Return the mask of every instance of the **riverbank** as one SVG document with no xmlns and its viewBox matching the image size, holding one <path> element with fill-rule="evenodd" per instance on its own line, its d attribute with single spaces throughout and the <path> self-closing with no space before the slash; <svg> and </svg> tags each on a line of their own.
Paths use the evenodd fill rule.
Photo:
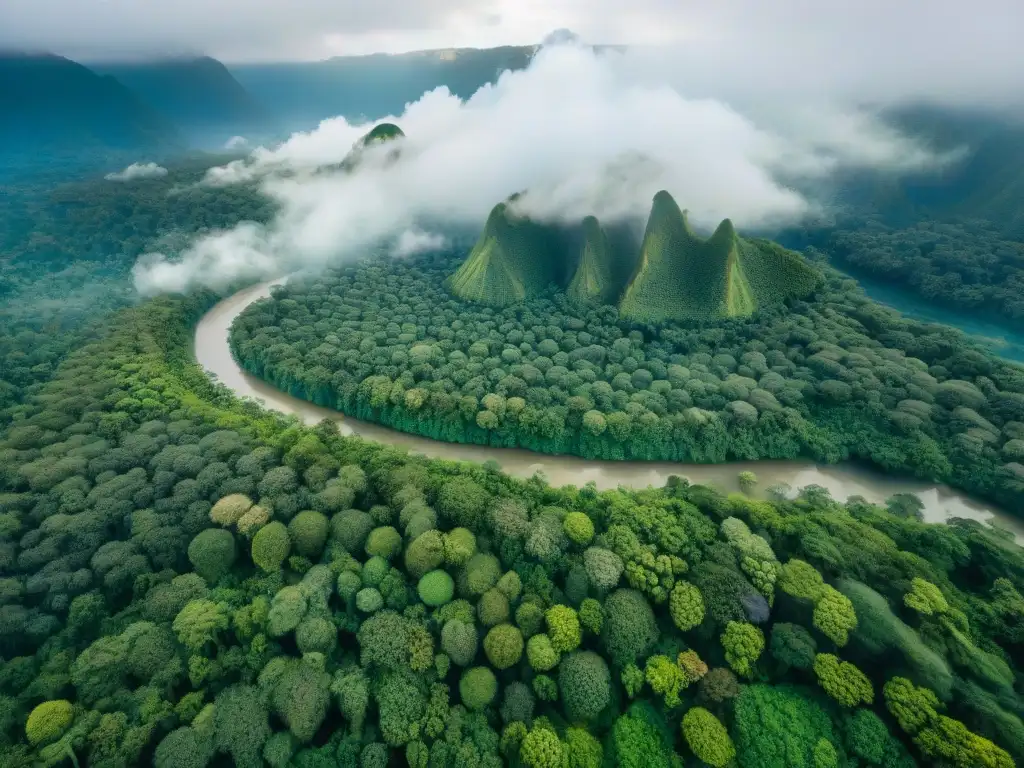
<svg viewBox="0 0 1024 768">
<path fill-rule="evenodd" d="M 770 486 L 784 483 L 795 489 L 815 484 L 827 488 L 834 497 L 843 500 L 855 494 L 880 504 L 895 493 L 913 493 L 923 501 L 925 520 L 939 523 L 954 517 L 996 522 L 1013 533 L 1019 542 L 1024 542 L 1024 523 L 983 502 L 976 501 L 946 486 L 892 477 L 855 463 L 821 467 L 809 462 L 787 461 L 732 462 L 712 465 L 665 462 L 600 461 L 568 456 L 553 456 L 517 449 L 440 442 L 349 418 L 332 409 L 324 408 L 286 394 L 242 370 L 229 351 L 229 333 L 232 322 L 249 304 L 269 296 L 272 285 L 285 281 L 281 278 L 244 289 L 218 303 L 202 317 L 196 328 L 194 349 L 198 363 L 238 396 L 259 399 L 268 408 L 295 415 L 311 425 L 326 418 L 338 422 L 343 432 L 376 442 L 390 444 L 436 458 L 482 462 L 493 460 L 512 476 L 529 477 L 539 471 L 554 485 L 583 485 L 593 481 L 598 488 L 662 486 L 671 474 L 687 477 L 691 482 L 713 485 L 725 491 L 738 490 L 737 475 L 742 470 L 756 473 L 761 494 Z"/>
<path fill-rule="evenodd" d="M 848 272 L 852 278 L 857 280 L 868 296 L 878 302 L 895 309 L 910 318 L 924 322 L 946 325 L 960 330 L 993 354 L 1016 363 L 1024 364 L 1024 331 L 1016 332 L 1005 324 L 978 318 L 951 308 L 947 309 L 929 302 L 900 287 L 889 285 L 871 278 Z"/>
</svg>

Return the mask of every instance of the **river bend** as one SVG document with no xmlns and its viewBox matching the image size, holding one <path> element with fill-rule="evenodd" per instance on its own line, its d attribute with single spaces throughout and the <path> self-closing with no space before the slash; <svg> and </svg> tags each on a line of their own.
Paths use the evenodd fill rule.
<svg viewBox="0 0 1024 768">
<path fill-rule="evenodd" d="M 542 454 L 526 450 L 442 442 L 353 419 L 338 412 L 291 396 L 245 372 L 234 359 L 228 346 L 231 323 L 249 304 L 269 296 L 272 285 L 284 282 L 284 278 L 248 287 L 219 302 L 202 317 L 196 328 L 194 346 L 197 361 L 208 373 L 239 396 L 259 400 L 267 408 L 298 416 L 309 425 L 327 418 L 338 422 L 343 434 L 355 434 L 372 441 L 399 446 L 429 457 L 480 462 L 495 460 L 509 474 L 526 479 L 540 470 L 553 485 L 584 485 L 592 480 L 600 490 L 621 486 L 636 488 L 663 486 L 670 474 L 683 476 L 695 483 L 713 485 L 724 491 L 738 490 L 737 474 L 746 469 L 756 473 L 760 492 L 774 484 L 785 483 L 795 489 L 814 484 L 827 488 L 835 499 L 844 500 L 856 494 L 878 504 L 897 492 L 914 493 L 923 501 L 926 522 L 943 522 L 953 516 L 993 522 L 1013 532 L 1017 541 L 1024 544 L 1024 522 L 948 487 L 893 477 L 854 463 L 820 466 L 804 461 L 771 461 L 735 462 L 711 465 L 666 462 L 606 461 Z"/>
</svg>

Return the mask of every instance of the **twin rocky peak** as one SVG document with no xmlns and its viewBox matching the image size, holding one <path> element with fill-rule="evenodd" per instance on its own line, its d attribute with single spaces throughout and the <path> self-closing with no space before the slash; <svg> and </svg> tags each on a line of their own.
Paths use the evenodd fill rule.
<svg viewBox="0 0 1024 768">
<path fill-rule="evenodd" d="M 540 224 L 516 213 L 504 202 L 493 208 L 479 241 L 449 282 L 450 289 L 461 298 L 500 307 L 539 296 L 553 284 L 564 289 L 572 300 L 617 305 L 623 317 L 642 322 L 697 321 L 750 316 L 759 307 L 812 293 L 822 279 L 820 273 L 800 255 L 767 240 L 739 238 L 730 220 L 724 220 L 707 240 L 693 233 L 683 212 L 667 191 L 656 194 L 639 253 L 630 254 L 616 248 L 596 217 L 587 216 L 576 233 Z"/>
<path fill-rule="evenodd" d="M 811 294 L 821 282 L 821 273 L 800 255 L 768 240 L 739 238 L 729 218 L 723 221 L 709 238 L 701 238 L 691 230 L 686 216 L 666 190 L 656 193 L 639 252 L 612 239 L 595 216 L 587 216 L 579 227 L 568 229 L 536 222 L 514 211 L 516 195 L 493 208 L 478 242 L 447 284 L 453 293 L 464 299 L 500 308 L 542 295 L 553 285 L 565 291 L 573 302 L 615 304 L 624 318 L 640 322 L 705 321 L 751 316 L 758 308 Z M 346 165 L 355 165 L 361 152 L 371 145 L 405 137 L 395 124 L 385 123 L 376 126 L 356 144 Z"/>
</svg>

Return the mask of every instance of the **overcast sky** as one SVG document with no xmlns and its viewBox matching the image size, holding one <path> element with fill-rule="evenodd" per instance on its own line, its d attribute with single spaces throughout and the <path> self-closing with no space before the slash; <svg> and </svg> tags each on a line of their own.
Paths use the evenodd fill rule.
<svg viewBox="0 0 1024 768">
<path fill-rule="evenodd" d="M 0 46 L 54 50 L 79 59 L 203 52 L 230 62 L 322 59 L 331 56 L 434 48 L 536 43 L 555 28 L 570 28 L 592 43 L 676 44 L 741 62 L 755 78 L 777 70 L 830 84 L 839 71 L 845 78 L 913 80 L 954 77 L 954 88 L 968 84 L 991 89 L 991 81 L 1019 80 L 1024 49 L 1017 38 L 1024 27 L 1024 2 L 1017 0 L 708 0 L 0 0 Z"/>
</svg>

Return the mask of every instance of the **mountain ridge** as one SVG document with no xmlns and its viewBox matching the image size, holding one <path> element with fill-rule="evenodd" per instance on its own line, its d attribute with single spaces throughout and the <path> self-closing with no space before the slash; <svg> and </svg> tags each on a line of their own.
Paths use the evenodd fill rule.
<svg viewBox="0 0 1024 768">
<path fill-rule="evenodd" d="M 101 75 L 79 63 L 54 54 L 10 52 L 0 53 L 0 113 L 6 118 L 0 125 L 0 154 L 11 167 L 32 166 L 45 157 L 48 163 L 99 161 L 106 154 L 159 153 L 184 149 L 184 140 L 175 126 L 113 77 Z"/>
<path fill-rule="evenodd" d="M 91 68 L 98 73 L 112 76 L 179 127 L 196 144 L 222 146 L 226 140 L 238 134 L 256 140 L 270 136 L 279 130 L 275 120 L 267 109 L 257 102 L 222 62 L 208 56 L 179 57 L 130 63 L 94 63 Z"/>
</svg>

